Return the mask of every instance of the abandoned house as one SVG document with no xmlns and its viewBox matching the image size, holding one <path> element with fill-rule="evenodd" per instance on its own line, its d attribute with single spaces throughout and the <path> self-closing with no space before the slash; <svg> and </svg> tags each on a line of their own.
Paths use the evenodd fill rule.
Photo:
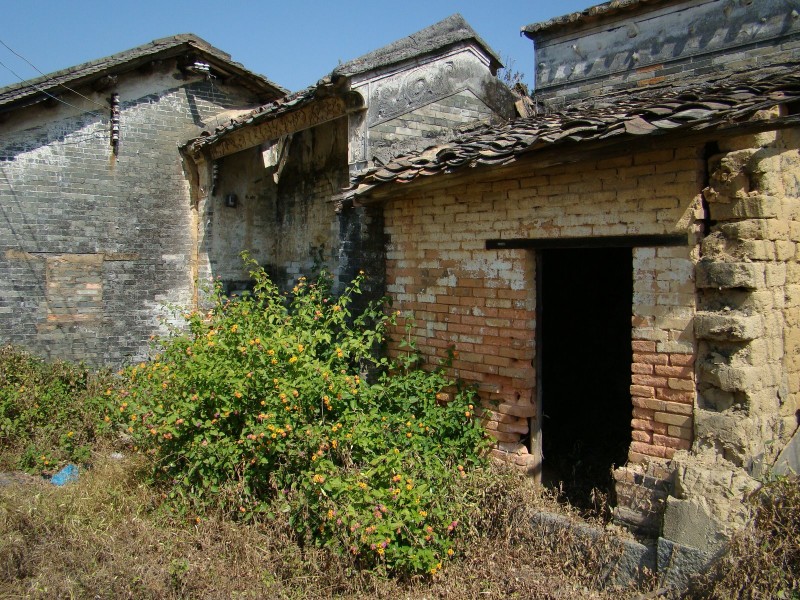
<svg viewBox="0 0 800 600">
<path fill-rule="evenodd" d="M 198 231 L 200 277 L 220 279 L 227 291 L 248 285 L 248 269 L 239 256 L 244 249 L 282 285 L 290 288 L 298 276 L 325 264 L 338 282 L 349 282 L 364 265 L 383 265 L 385 245 L 380 211 L 363 208 L 343 210 L 337 199 L 352 173 L 406 151 L 420 149 L 452 136 L 459 127 L 491 122 L 503 122 L 516 115 L 515 97 L 495 76 L 500 63 L 494 53 L 458 14 L 414 34 L 342 65 L 312 87 L 259 108 L 208 135 L 189 141 L 183 148 L 202 225 Z M 381 296 L 384 290 L 381 266 L 369 281 L 373 295 Z"/>
<path fill-rule="evenodd" d="M 289 95 L 193 36 L 176 36 L 58 74 L 0 90 L 0 198 L 6 226 L 0 233 L 0 341 L 21 344 L 42 355 L 118 363 L 143 356 L 166 303 L 198 303 L 198 281 L 219 278 L 230 292 L 249 285 L 238 253 L 245 249 L 283 285 L 324 263 L 342 283 L 363 267 L 371 275 L 372 293 L 391 295 L 395 308 L 413 315 L 418 346 L 433 362 L 454 349 L 453 373 L 480 390 L 485 425 L 498 441 L 493 453 L 542 478 L 612 486 L 616 520 L 657 539 L 658 564 L 697 564 L 715 553 L 748 516 L 741 500 L 796 439 L 800 401 L 800 110 L 800 7 L 797 0 L 618 0 L 522 29 L 535 44 L 536 94 L 521 104 L 494 76 L 500 61 L 459 15 L 341 66 L 306 90 Z"/>
<path fill-rule="evenodd" d="M 334 199 L 349 182 L 350 172 L 401 152 L 421 148 L 448 137 L 465 124 L 497 122 L 515 116 L 515 97 L 495 76 L 500 60 L 458 14 L 437 24 L 340 66 L 314 86 L 293 94 L 231 61 L 230 57 L 193 35 L 180 35 L 0 90 L 0 201 L 6 226 L 0 231 L 0 342 L 18 344 L 44 356 L 108 365 L 146 358 L 151 335 L 163 332 L 164 321 L 175 317 L 169 307 L 197 304 L 204 282 L 213 277 L 231 291 L 247 285 L 248 272 L 239 254 L 246 249 L 284 285 L 316 266 L 326 265 L 340 280 L 349 281 L 364 261 L 383 264 L 383 227 L 368 208 L 335 212 Z M 372 280 L 376 295 L 383 292 L 381 279 Z"/>
<path fill-rule="evenodd" d="M 43 356 L 109 365 L 146 355 L 149 336 L 159 331 L 159 318 L 170 316 L 165 304 L 191 304 L 195 293 L 193 229 L 195 218 L 177 147 L 187 139 L 216 124 L 224 111 L 240 112 L 286 95 L 282 88 L 232 62 L 229 56 L 193 35 L 178 35 L 0 90 L 0 308 L 0 343 L 15 343 Z"/>
<path fill-rule="evenodd" d="M 800 75 L 800 15 L 794 2 L 730 0 L 617 0 L 522 30 L 536 44 L 536 115 L 473 131 L 421 151 L 406 153 L 359 175 L 347 197 L 357 205 L 380 211 L 387 240 L 385 281 L 395 308 L 413 313 L 418 346 L 434 361 L 454 349 L 453 373 L 481 390 L 484 423 L 498 441 L 494 455 L 525 467 L 539 477 L 603 484 L 612 470 L 616 521 L 657 538 L 658 566 L 703 563 L 748 517 L 741 499 L 755 487 L 797 431 L 800 402 L 800 152 Z"/>
</svg>

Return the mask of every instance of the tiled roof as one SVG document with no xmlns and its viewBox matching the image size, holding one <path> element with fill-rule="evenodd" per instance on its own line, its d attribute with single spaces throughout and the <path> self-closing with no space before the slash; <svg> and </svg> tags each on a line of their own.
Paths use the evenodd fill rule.
<svg viewBox="0 0 800 600">
<path fill-rule="evenodd" d="M 214 132 L 189 141 L 185 146 L 191 152 L 197 152 L 203 146 L 212 144 L 235 130 L 270 119 L 276 118 L 285 113 L 310 103 L 316 98 L 329 96 L 337 86 L 332 82 L 390 65 L 426 54 L 462 41 L 473 40 L 480 44 L 490 57 L 496 69 L 502 65 L 494 51 L 477 35 L 460 14 L 454 14 L 441 21 L 407 37 L 340 65 L 316 84 L 287 96 L 264 105 L 237 119 L 232 119 L 227 125 L 217 128 Z"/>
<path fill-rule="evenodd" d="M 523 26 L 520 32 L 533 40 L 538 34 L 547 33 L 574 25 L 582 25 L 600 18 L 613 15 L 635 9 L 644 4 L 664 4 L 668 2 L 674 2 L 677 0 L 614 0 L 590 7 L 583 10 L 564 15 L 545 21 Z"/>
<path fill-rule="evenodd" d="M 43 92 L 54 94 L 64 92 L 64 86 L 74 87 L 95 79 L 104 74 L 117 73 L 135 68 L 159 56 L 171 56 L 190 49 L 199 52 L 220 64 L 222 68 L 242 77 L 245 83 L 265 95 L 275 97 L 284 95 L 287 90 L 262 76 L 248 71 L 240 64 L 231 60 L 230 55 L 214 47 L 200 37 L 193 34 L 181 34 L 159 39 L 126 51 L 45 75 L 37 78 L 0 88 L 0 107 L 32 102 L 48 97 Z"/>
<path fill-rule="evenodd" d="M 291 94 L 259 107 L 239 117 L 232 119 L 225 125 L 217 127 L 212 134 L 205 132 L 202 136 L 188 141 L 183 147 L 192 153 L 198 152 L 203 146 L 212 144 L 232 132 L 245 127 L 257 124 L 264 121 L 278 117 L 283 114 L 300 108 L 310 103 L 320 96 L 330 96 L 333 87 L 328 79 L 323 79 L 318 84 Z"/>
<path fill-rule="evenodd" d="M 479 44 L 491 59 L 493 68 L 502 67 L 502 62 L 494 51 L 478 35 L 460 14 L 456 13 L 436 23 L 413 34 L 340 65 L 333 71 L 332 76 L 345 76 L 349 77 L 394 64 L 429 53 L 433 52 L 456 43 L 471 40 Z"/>
<path fill-rule="evenodd" d="M 627 94 L 605 99 L 595 104 L 587 102 L 570 106 L 567 110 L 520 119 L 501 125 L 475 129 L 445 144 L 397 157 L 386 165 L 369 169 L 356 178 L 348 194 L 354 196 L 366 195 L 375 187 L 392 182 L 407 183 L 421 177 L 450 173 L 462 168 L 480 165 L 504 165 L 516 161 L 521 155 L 562 145 L 610 140 L 624 142 L 645 136 L 701 130 L 749 120 L 757 111 L 800 99 L 800 76 L 797 64 L 789 64 L 760 74 L 752 73 L 730 77 L 706 86 L 693 85 L 644 91 L 637 95 Z"/>
</svg>

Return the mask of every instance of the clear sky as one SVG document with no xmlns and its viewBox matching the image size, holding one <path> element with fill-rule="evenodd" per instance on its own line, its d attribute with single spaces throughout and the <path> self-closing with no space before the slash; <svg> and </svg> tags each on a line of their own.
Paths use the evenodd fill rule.
<svg viewBox="0 0 800 600">
<path fill-rule="evenodd" d="M 532 42 L 518 34 L 522 26 L 586 8 L 601 0 L 402 0 L 396 2 L 343 0 L 193 0 L 0 0 L 0 39 L 8 48 L 0 44 L 0 87 L 41 75 L 30 64 L 12 52 L 10 48 L 45 74 L 112 54 L 164 37 L 180 33 L 194 33 L 232 56 L 233 60 L 293 91 L 314 83 L 341 62 L 351 59 L 417 31 L 459 11 L 477 32 L 512 69 L 523 72 L 529 84 L 534 67 Z"/>
</svg>

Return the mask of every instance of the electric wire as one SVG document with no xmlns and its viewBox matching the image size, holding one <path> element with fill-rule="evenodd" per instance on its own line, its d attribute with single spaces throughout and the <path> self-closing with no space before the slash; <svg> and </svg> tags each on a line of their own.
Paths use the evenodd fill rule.
<svg viewBox="0 0 800 600">
<path fill-rule="evenodd" d="M 49 93 L 40 87 L 34 84 L 31 85 L 40 92 L 52 99 L 65 105 L 80 111 L 88 113 L 103 120 L 103 116 L 93 111 L 78 107 Z M 0 60 L 0 65 L 10 72 L 22 82 L 27 81 Z"/>
<path fill-rule="evenodd" d="M 26 58 L 7 45 L 1 38 L 0 43 L 12 53 L 24 61 L 43 76 L 48 77 L 48 80 L 56 83 L 60 86 L 103 109 L 107 109 L 108 107 L 96 101 L 81 94 L 62 83 L 58 82 L 51 78 L 50 78 Z"/>
<path fill-rule="evenodd" d="M 77 145 L 93 139 L 102 139 L 106 136 L 100 132 L 93 132 L 85 135 L 85 137 L 80 137 L 67 141 L 62 142 L 62 145 Z M 85 109 L 80 108 L 50 94 L 36 85 L 32 86 L 47 96 L 70 107 L 83 112 Z M 0 60 L 0 66 L 5 68 L 22 81 L 25 81 L 16 72 Z M 104 118 L 102 115 L 92 111 L 85 111 L 98 118 L 103 122 Z"/>
</svg>

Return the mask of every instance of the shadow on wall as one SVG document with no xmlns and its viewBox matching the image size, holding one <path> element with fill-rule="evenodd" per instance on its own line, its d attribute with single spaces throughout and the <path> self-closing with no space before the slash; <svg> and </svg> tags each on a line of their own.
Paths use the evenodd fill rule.
<svg viewBox="0 0 800 600">
<path fill-rule="evenodd" d="M 260 264 L 280 287 L 288 290 L 300 275 L 308 275 L 324 266 L 335 273 L 339 270 L 341 240 L 339 218 L 334 209 L 333 199 L 349 181 L 347 158 L 347 119 L 339 119 L 293 135 L 283 151 L 285 155 L 277 161 L 270 161 L 261 145 L 220 159 L 217 166 L 219 175 L 214 195 L 210 197 L 206 210 L 205 240 L 211 276 L 221 281 L 226 292 L 246 290 L 250 285 L 248 270 L 240 257 L 245 250 Z"/>
</svg>

